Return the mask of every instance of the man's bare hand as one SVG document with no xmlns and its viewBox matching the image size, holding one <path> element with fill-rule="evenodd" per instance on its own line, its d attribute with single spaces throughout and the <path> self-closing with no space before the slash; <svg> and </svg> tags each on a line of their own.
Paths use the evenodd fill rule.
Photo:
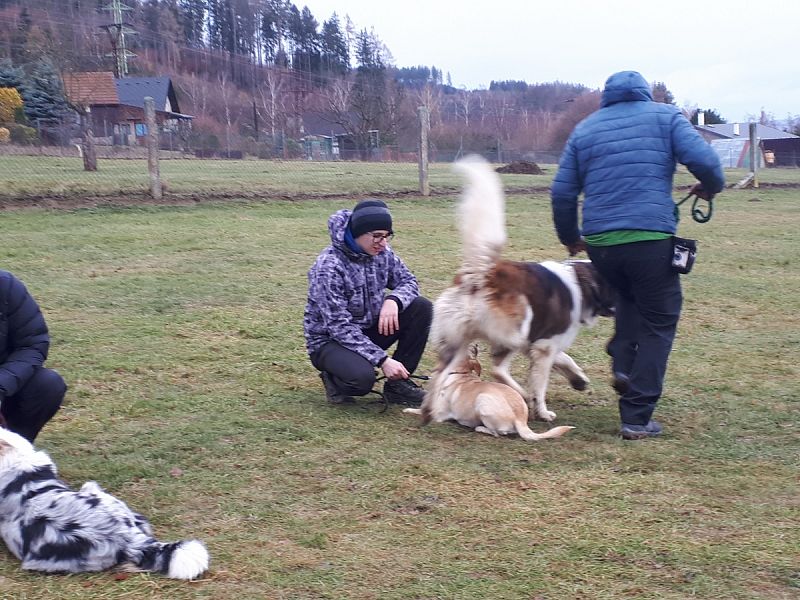
<svg viewBox="0 0 800 600">
<path fill-rule="evenodd" d="M 698 182 L 693 185 L 693 186 L 689 192 L 693 194 L 704 200 L 710 200 L 713 198 L 713 194 L 711 194 L 703 188 L 702 183 Z"/>
<path fill-rule="evenodd" d="M 387 336 L 392 335 L 399 330 L 399 311 L 398 304 L 393 300 L 387 299 L 383 302 L 378 321 L 378 332 L 382 335 Z"/>
<path fill-rule="evenodd" d="M 586 252 L 586 244 L 583 239 L 579 239 L 579 240 L 570 244 L 566 245 L 568 252 L 570 257 L 574 256 L 581 252 Z"/>
<path fill-rule="evenodd" d="M 381 367 L 384 374 L 388 380 L 392 380 L 407 379 L 410 374 L 404 365 L 400 362 L 390 357 L 384 361 Z"/>
</svg>

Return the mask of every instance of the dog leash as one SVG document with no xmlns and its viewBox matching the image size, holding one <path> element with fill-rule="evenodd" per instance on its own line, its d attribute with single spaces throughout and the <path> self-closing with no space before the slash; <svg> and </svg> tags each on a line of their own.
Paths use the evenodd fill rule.
<svg viewBox="0 0 800 600">
<path fill-rule="evenodd" d="M 705 223 L 711 220 L 713 212 L 713 199 L 705 200 L 708 204 L 708 208 L 707 212 L 703 212 L 702 208 L 698 206 L 699 200 L 704 200 L 691 191 L 690 193 L 681 200 L 675 203 L 676 210 L 683 204 L 693 196 L 695 196 L 692 206 L 691 211 L 692 218 L 699 223 Z"/>
<path fill-rule="evenodd" d="M 430 376 L 424 375 L 409 375 L 409 378 L 421 380 L 426 381 L 430 379 Z M 380 376 L 376 377 L 376 382 L 387 378 L 384 374 Z"/>
</svg>

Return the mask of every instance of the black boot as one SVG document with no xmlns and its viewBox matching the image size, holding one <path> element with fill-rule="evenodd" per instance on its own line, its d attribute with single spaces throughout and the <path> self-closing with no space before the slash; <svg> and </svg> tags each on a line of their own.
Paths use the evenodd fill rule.
<svg viewBox="0 0 800 600">
<path fill-rule="evenodd" d="M 384 384 L 383 391 L 383 395 L 388 403 L 400 404 L 408 406 L 417 407 L 422 403 L 425 394 L 424 390 L 409 379 L 400 379 L 398 380 L 389 380 Z"/>
<path fill-rule="evenodd" d="M 319 374 L 325 389 L 327 400 L 332 404 L 342 404 L 355 402 L 354 398 L 341 393 L 334 383 L 329 373 L 323 371 Z"/>
</svg>

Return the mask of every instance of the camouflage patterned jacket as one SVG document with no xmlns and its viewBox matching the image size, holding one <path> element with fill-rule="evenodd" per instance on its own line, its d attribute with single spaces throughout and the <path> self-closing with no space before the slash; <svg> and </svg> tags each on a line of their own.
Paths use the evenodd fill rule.
<svg viewBox="0 0 800 600">
<path fill-rule="evenodd" d="M 344 235 L 352 210 L 344 209 L 336 212 L 329 218 L 328 227 L 331 238 L 331 245 L 321 252 L 308 274 L 309 286 L 308 298 L 304 316 L 304 331 L 308 353 L 312 354 L 328 342 L 335 341 L 344 347 L 357 353 L 374 365 L 378 365 L 387 355 L 385 351 L 375 344 L 362 331 L 376 323 L 383 303 L 388 296 L 397 300 L 401 311 L 420 295 L 417 280 L 404 263 L 388 246 L 378 255 L 357 254 L 345 244 Z"/>
</svg>

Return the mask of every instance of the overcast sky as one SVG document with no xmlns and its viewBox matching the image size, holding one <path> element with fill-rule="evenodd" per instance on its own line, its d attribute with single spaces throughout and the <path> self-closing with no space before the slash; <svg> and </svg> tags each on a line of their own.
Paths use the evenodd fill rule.
<svg viewBox="0 0 800 600">
<path fill-rule="evenodd" d="M 435 66 L 451 76 L 454 87 L 487 88 L 491 80 L 524 80 L 531 84 L 560 80 L 600 89 L 609 74 L 622 70 L 637 70 L 649 81 L 663 81 L 681 107 L 688 105 L 717 110 L 728 122 L 745 121 L 746 115 L 758 115 L 762 109 L 780 119 L 800 114 L 800 43 L 797 32 L 800 25 L 800 1 L 764 4 L 749 0 L 660 0 L 549 0 L 463 1 L 417 0 L 293 0 L 299 9 L 307 5 L 320 24 L 336 11 L 342 23 L 348 14 L 358 29 L 371 27 L 391 51 L 396 66 Z"/>
</svg>

